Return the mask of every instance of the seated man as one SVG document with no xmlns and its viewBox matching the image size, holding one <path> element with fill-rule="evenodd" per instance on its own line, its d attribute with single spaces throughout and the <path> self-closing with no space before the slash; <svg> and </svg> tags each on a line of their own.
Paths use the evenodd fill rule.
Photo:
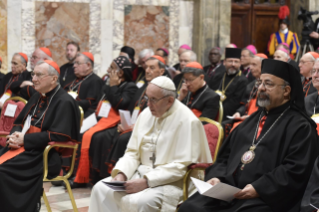
<svg viewBox="0 0 319 212">
<path fill-rule="evenodd" d="M 290 64 L 295 67 L 296 67 L 296 68 L 300 73 L 299 67 L 297 63 L 298 62 L 296 62 L 291 58 L 295 58 L 294 57 L 291 53 L 290 55 L 290 49 L 287 43 L 280 43 L 282 44 L 278 44 L 277 48 L 276 46 L 276 52 L 279 49 L 285 50 L 285 51 L 288 55 L 289 57 L 287 61 L 284 61 Z M 275 53 L 274 56 L 275 58 Z"/>
<path fill-rule="evenodd" d="M 186 44 L 184 44 L 180 46 L 177 53 L 178 55 L 178 57 L 180 57 L 182 53 L 188 50 L 190 51 L 192 50 L 190 46 Z M 175 64 L 173 67 L 176 71 L 177 73 L 175 74 L 180 74 L 180 73 L 182 70 L 181 64 L 179 63 Z"/>
<path fill-rule="evenodd" d="M 71 41 L 67 43 L 66 48 L 66 58 L 68 61 L 68 62 L 61 66 L 60 69 L 61 73 L 60 82 L 61 86 L 64 87 L 64 85 L 69 83 L 75 79 L 73 78 L 76 78 L 74 74 L 74 68 L 73 64 L 75 59 L 76 59 L 77 54 L 80 52 L 80 48 L 79 44 L 73 41 Z"/>
<path fill-rule="evenodd" d="M 4 94 L 8 99 L 12 96 L 20 96 L 20 86 L 23 80 L 26 80 L 26 74 L 23 73 L 25 72 L 29 72 L 26 70 L 28 59 L 28 58 L 26 54 L 19 52 L 21 53 L 15 53 L 12 58 L 11 63 L 11 72 L 7 73 L 4 77 L 0 86 L 0 94 L 1 98 Z M 3 104 L 5 100 L 5 99 L 3 98 L 0 102 L 0 107 L 1 109 Z"/>
<path fill-rule="evenodd" d="M 139 54 L 138 64 L 139 66 L 137 71 L 133 72 L 133 79 L 135 82 L 138 88 L 141 88 L 145 83 L 145 78 L 146 62 L 149 58 L 153 56 L 154 54 L 153 50 L 149 49 L 143 49 Z"/>
<path fill-rule="evenodd" d="M 311 72 L 312 76 L 312 80 L 311 82 L 313 86 L 317 91 L 318 92 L 314 92 L 306 97 L 305 98 L 305 108 L 308 116 L 310 117 L 314 115 L 319 113 L 319 100 L 318 96 L 319 88 L 319 72 L 318 74 L 319 66 L 319 59 L 316 59 L 313 68 Z"/>
<path fill-rule="evenodd" d="M 161 76 L 152 80 L 147 88 L 146 93 L 149 100 L 148 107 L 140 115 L 136 123 L 125 154 L 117 163 L 112 172 L 112 176 L 101 181 L 93 187 L 89 209 L 90 212 L 110 212 L 161 211 L 174 212 L 178 203 L 182 197 L 182 193 L 183 178 L 187 170 L 188 165 L 192 163 L 205 162 L 212 162 L 211 157 L 203 126 L 197 117 L 184 105 L 175 99 L 176 95 L 176 89 L 172 81 L 168 77 Z M 125 181 L 126 192 L 115 192 L 104 184 L 105 181 Z"/>
<path fill-rule="evenodd" d="M 100 174 L 94 171 L 100 167 L 101 152 L 109 152 L 112 146 L 112 142 L 93 142 L 97 140 L 92 139 L 96 133 L 103 131 L 116 126 L 121 121 L 117 110 L 127 110 L 137 90 L 137 88 L 134 82 L 132 82 L 132 65 L 128 58 L 124 56 L 119 56 L 112 62 L 108 70 L 109 78 L 109 86 L 105 84 L 100 101 L 99 106 L 96 111 L 96 115 L 98 120 L 98 123 L 83 134 L 81 145 L 81 154 L 78 154 L 79 164 L 74 171 L 76 174 L 74 181 L 76 183 L 88 183 L 90 178 L 94 181 L 92 174 Z M 105 115 L 102 110 L 108 110 Z M 103 146 L 103 143 L 108 143 L 108 146 Z M 90 175 L 90 167 L 92 167 L 91 172 L 91 178 Z"/>
<path fill-rule="evenodd" d="M 186 65 L 191 62 L 196 62 L 197 58 L 197 57 L 196 53 L 190 50 L 185 50 L 187 51 L 182 52 L 179 58 L 180 64 L 179 62 L 179 67 L 181 71 L 174 77 L 173 81 L 177 90 L 178 95 L 179 95 L 181 87 L 182 87 L 183 81 L 183 76 L 182 72 Z"/>
<path fill-rule="evenodd" d="M 43 186 L 43 151 L 50 141 L 79 141 L 80 119 L 80 113 L 77 103 L 63 90 L 59 84 L 59 75 L 60 71 L 58 66 L 54 61 L 47 61 L 40 62 L 36 65 L 32 74 L 35 88 L 38 93 L 34 94 L 30 99 L 15 121 L 7 142 L 7 146 L 0 150 L 0 184 L 1 188 L 0 197 L 1 211 L 30 212 L 38 211 L 39 204 Z M 53 148 L 49 154 L 49 178 L 53 178 L 59 174 L 61 167 L 61 161 L 58 152 Z"/>
<path fill-rule="evenodd" d="M 23 76 L 24 81 L 19 83 L 21 88 L 20 93 L 21 97 L 27 100 L 35 93 L 37 93 L 37 92 L 34 88 L 31 78 L 31 72 L 25 71 L 27 72 L 23 72 L 24 78 Z M 50 60 L 52 60 L 52 54 L 49 48 L 44 47 L 40 47 L 34 51 L 30 60 L 31 71 L 33 71 L 36 65 L 39 61 Z"/>
<path fill-rule="evenodd" d="M 90 154 L 95 155 L 94 158 L 96 159 L 93 163 L 94 170 L 92 170 L 93 175 L 91 179 L 92 179 L 92 184 L 94 184 L 101 179 L 109 176 L 109 164 L 104 163 L 109 160 L 107 159 L 112 153 L 113 156 L 118 158 L 123 156 L 126 146 L 131 135 L 131 132 L 134 126 L 134 125 L 129 128 L 131 129 L 124 130 L 121 124 L 117 126 L 95 133 L 92 138 L 92 142 L 95 145 L 90 147 Z M 148 99 L 145 94 L 148 81 L 149 82 L 156 77 L 161 76 L 164 72 L 165 67 L 164 63 L 164 59 L 159 56 L 154 55 L 147 60 L 146 63 L 145 78 L 147 83 L 141 88 L 137 90 L 130 102 L 128 109 L 131 113 L 131 114 L 136 113 L 138 114 L 146 108 Z M 120 153 L 113 153 L 115 147 Z"/>
<path fill-rule="evenodd" d="M 209 88 L 204 79 L 204 74 L 203 67 L 199 63 L 195 62 L 190 62 L 185 67 L 182 72 L 184 81 L 178 99 L 182 102 L 194 112 L 195 116 L 200 117 L 205 117 L 214 120 L 218 119 L 219 106 L 219 102 L 220 96 L 213 91 L 213 90 Z"/>
<path fill-rule="evenodd" d="M 226 48 L 224 64 L 226 68 L 226 72 L 224 75 L 219 87 L 219 90 L 215 91 L 222 97 L 220 99 L 223 103 L 224 116 L 223 121 L 228 115 L 232 116 L 240 106 L 240 103 L 245 93 L 246 87 L 248 83 L 246 76 L 242 74 L 240 70 L 239 71 L 240 65 L 241 49 L 235 48 Z"/>
<path fill-rule="evenodd" d="M 94 59 L 93 55 L 89 52 L 83 52 L 78 54 L 74 62 L 74 73 L 76 77 L 73 81 L 63 87 L 67 90 L 70 95 L 75 99 L 82 108 L 84 112 L 84 116 L 85 118 L 94 113 L 98 104 L 99 99 L 98 98 L 103 85 L 102 79 L 96 75 L 93 71 L 94 65 Z"/>
<path fill-rule="evenodd" d="M 252 45 L 248 45 L 248 46 L 243 49 L 242 48 L 241 57 L 241 66 L 240 70 L 241 70 L 243 75 L 245 75 L 248 80 L 249 83 L 255 79 L 252 75 L 250 68 L 251 59 L 254 58 L 254 55 L 257 54 L 257 49 Z"/>
<path fill-rule="evenodd" d="M 222 147 L 214 164 L 206 170 L 205 181 L 213 185 L 222 182 L 243 189 L 234 195 L 235 199 L 229 203 L 201 195 L 197 192 L 181 205 L 179 212 L 204 212 L 208 211 L 221 212 L 255 211 L 261 212 L 272 211 L 276 212 L 299 211 L 301 199 L 306 187 L 314 163 L 319 153 L 318 148 L 318 140 L 315 125 L 311 119 L 306 116 L 304 109 L 304 100 L 299 73 L 294 67 L 287 63 L 280 61 L 265 59 L 262 63 L 262 71 L 260 79 L 257 81 L 258 89 L 257 101 L 259 106 L 263 108 L 249 117 L 232 132 L 224 142 Z"/>
<path fill-rule="evenodd" d="M 252 74 L 255 78 L 255 80 L 248 84 L 246 88 L 246 91 L 241 103 L 242 104 L 232 116 L 234 119 L 227 120 L 223 121 L 223 122 L 225 137 L 226 138 L 232 130 L 240 124 L 247 118 L 252 114 L 258 110 L 257 99 L 257 93 L 258 87 L 256 87 L 256 80 L 260 80 L 261 70 L 261 64 L 263 59 L 267 59 L 267 56 L 264 54 L 258 53 L 260 54 L 256 54 L 254 58 L 252 58 L 250 68 Z"/>
<path fill-rule="evenodd" d="M 300 73 L 302 76 L 302 81 L 304 96 L 305 97 L 310 94 L 314 92 L 317 92 L 317 89 L 313 87 L 312 82 L 312 77 L 311 72 L 313 68 L 315 60 L 318 58 L 319 58 L 319 54 L 315 52 L 309 52 L 304 55 L 301 58 L 299 62 Z"/>
<path fill-rule="evenodd" d="M 218 89 L 224 74 L 226 70 L 224 65 L 223 65 L 221 60 L 222 52 L 220 48 L 218 47 L 213 47 L 209 53 L 209 54 L 208 58 L 211 64 L 207 66 L 204 67 L 204 71 L 207 77 L 207 83 L 210 88 L 215 91 L 216 90 Z"/>
</svg>

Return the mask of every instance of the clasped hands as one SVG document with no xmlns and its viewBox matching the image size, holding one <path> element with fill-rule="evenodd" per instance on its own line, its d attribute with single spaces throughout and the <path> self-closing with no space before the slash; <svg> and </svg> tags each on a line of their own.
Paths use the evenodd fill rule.
<svg viewBox="0 0 319 212">
<path fill-rule="evenodd" d="M 6 143 L 7 144 L 9 148 L 16 149 L 18 149 L 24 145 L 24 133 L 19 132 L 15 132 L 12 134 L 7 136 L 6 138 L 8 139 Z"/>
<path fill-rule="evenodd" d="M 143 178 L 139 179 L 129 180 L 127 182 L 127 178 L 124 173 L 120 173 L 116 175 L 111 181 L 126 181 L 126 183 L 124 184 L 126 191 L 127 194 L 130 194 L 139 192 L 148 188 L 147 180 Z"/>
<path fill-rule="evenodd" d="M 234 198 L 239 199 L 251 199 L 259 197 L 259 195 L 251 184 L 248 184 L 240 191 L 234 195 Z M 221 182 L 220 181 L 218 178 L 213 178 L 209 180 L 206 182 L 212 185 L 215 185 Z"/>
</svg>

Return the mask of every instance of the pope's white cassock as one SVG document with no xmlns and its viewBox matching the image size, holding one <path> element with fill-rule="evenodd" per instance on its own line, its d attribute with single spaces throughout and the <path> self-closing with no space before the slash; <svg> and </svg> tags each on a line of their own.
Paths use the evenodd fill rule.
<svg viewBox="0 0 319 212">
<path fill-rule="evenodd" d="M 89 212 L 132 212 L 175 211 L 179 201 L 182 200 L 182 194 L 183 178 L 187 170 L 188 165 L 195 163 L 211 163 L 212 161 L 205 133 L 202 124 L 196 116 L 183 104 L 176 99 L 172 106 L 159 118 L 152 115 L 151 111 L 147 108 L 140 114 L 133 131 L 124 156 L 118 161 L 111 174 L 113 178 L 120 172 L 124 173 L 128 179 L 146 178 L 148 182 L 149 188 L 137 193 L 131 194 L 126 194 L 126 192 L 113 191 L 101 181 L 111 181 L 111 177 L 102 180 L 95 185 L 92 192 Z M 151 83 L 155 84 L 162 88 L 167 88 L 167 82 L 164 84 L 156 78 Z M 154 150 L 156 159 L 153 167 L 152 157 Z"/>
</svg>

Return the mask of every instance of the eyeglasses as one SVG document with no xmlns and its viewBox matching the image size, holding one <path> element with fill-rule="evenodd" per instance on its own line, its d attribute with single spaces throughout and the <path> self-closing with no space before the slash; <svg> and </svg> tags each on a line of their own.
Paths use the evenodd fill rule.
<svg viewBox="0 0 319 212">
<path fill-rule="evenodd" d="M 276 86 L 286 86 L 283 84 L 276 84 L 268 82 L 263 82 L 260 80 L 258 81 L 256 81 L 255 85 L 257 88 L 262 84 L 265 88 L 265 89 L 269 90 L 275 87 Z"/>
<path fill-rule="evenodd" d="M 75 63 L 74 61 L 74 65 L 78 65 L 85 64 L 87 63 L 81 63 L 76 61 Z"/>
<path fill-rule="evenodd" d="M 145 97 L 150 103 L 155 104 L 156 104 L 161 100 L 169 96 L 167 96 L 167 95 L 163 97 L 158 99 L 154 98 L 149 98 L 149 97 L 145 95 Z"/>
<path fill-rule="evenodd" d="M 193 79 L 187 79 L 183 78 L 183 81 L 186 83 L 191 83 L 199 77 L 198 75 L 197 77 L 196 77 Z"/>
<path fill-rule="evenodd" d="M 36 56 L 32 56 L 31 59 L 35 60 L 40 59 L 40 58 Z"/>
<path fill-rule="evenodd" d="M 314 62 L 312 61 L 304 61 L 300 60 L 299 63 L 300 64 L 302 65 L 309 62 Z"/>
<path fill-rule="evenodd" d="M 42 73 L 36 73 L 32 72 L 31 74 L 32 78 L 35 76 L 39 79 L 46 77 L 44 76 L 48 76 L 50 75 L 46 75 Z"/>
<path fill-rule="evenodd" d="M 311 72 L 312 75 L 317 74 L 315 73 L 319 74 L 319 69 L 312 69 Z"/>
</svg>

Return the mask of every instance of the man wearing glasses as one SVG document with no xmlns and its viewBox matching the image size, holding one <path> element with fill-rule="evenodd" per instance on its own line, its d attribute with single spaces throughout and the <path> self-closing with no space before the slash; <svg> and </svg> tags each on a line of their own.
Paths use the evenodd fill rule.
<svg viewBox="0 0 319 212">
<path fill-rule="evenodd" d="M 84 116 L 85 118 L 94 113 L 99 101 L 99 97 L 103 84 L 103 80 L 99 77 L 93 72 L 94 64 L 94 58 L 92 53 L 88 52 L 84 52 L 77 54 L 76 58 L 74 61 L 74 73 L 76 77 L 74 80 L 64 86 L 64 88 L 78 103 L 82 108 L 84 112 Z"/>
<path fill-rule="evenodd" d="M 317 92 L 314 92 L 306 97 L 305 98 L 305 105 L 306 111 L 309 116 L 310 117 L 314 115 L 319 113 L 319 100 L 318 96 L 319 88 L 319 59 L 316 59 L 312 71 L 311 69 L 312 80 L 312 84 L 314 88 L 315 88 Z"/>
<path fill-rule="evenodd" d="M 317 58 L 319 58 L 319 54 L 315 52 L 309 52 L 304 55 L 301 58 L 299 62 L 300 73 L 302 76 L 302 83 L 303 87 L 304 97 L 306 97 L 310 94 L 314 92 L 317 92 L 317 89 L 313 87 L 312 80 L 312 76 L 311 72 L 313 69 L 314 63 Z"/>
<path fill-rule="evenodd" d="M 232 116 L 240 106 L 240 103 L 242 99 L 244 94 L 245 94 L 246 86 L 248 82 L 247 78 L 242 73 L 239 69 L 241 65 L 240 61 L 241 55 L 241 49 L 237 48 L 226 48 L 224 64 L 226 71 L 220 83 L 219 88 L 216 92 L 220 95 L 220 99 L 223 103 L 224 117 L 223 119 L 225 120 L 226 116 Z"/>
<path fill-rule="evenodd" d="M 3 104 L 7 98 L 9 98 L 12 96 L 20 96 L 20 86 L 22 82 L 28 78 L 29 80 L 31 76 L 28 76 L 26 68 L 27 68 L 28 59 L 27 55 L 21 52 L 19 53 L 15 53 L 12 58 L 11 63 L 11 72 L 7 73 L 4 77 L 0 86 L 0 108 L 2 108 Z"/>
<path fill-rule="evenodd" d="M 183 79 L 184 83 L 182 85 L 178 99 L 191 109 L 197 117 L 205 117 L 214 120 L 218 120 L 219 104 L 220 96 L 217 94 L 206 84 L 205 79 L 203 67 L 197 62 L 192 62 L 187 64 L 183 71 Z"/>
<path fill-rule="evenodd" d="M 307 185 L 307 181 L 310 177 L 313 165 L 318 155 L 318 139 L 315 123 L 305 114 L 302 87 L 299 74 L 296 68 L 285 62 L 274 60 L 264 59 L 262 63 L 262 70 L 260 78 L 257 82 L 258 89 L 257 102 L 261 109 L 249 116 L 244 122 L 234 129 L 224 142 L 213 165 L 206 169 L 205 180 L 213 186 L 221 182 L 238 188 L 241 190 L 233 195 L 234 199 L 228 202 L 201 195 L 197 192 L 181 205 L 179 212 L 205 212 L 212 211 L 217 212 L 240 211 L 287 212 L 299 211 L 302 197 Z"/>
<path fill-rule="evenodd" d="M 118 161 L 113 170 L 110 177 L 102 180 L 93 187 L 89 209 L 90 212 L 130 212 L 145 211 L 149 212 L 160 211 L 174 212 L 178 203 L 182 200 L 182 193 L 183 178 L 187 170 L 188 165 L 193 163 L 208 162 L 212 161 L 203 126 L 197 117 L 186 106 L 176 99 L 176 89 L 173 82 L 169 78 L 164 76 L 160 76 L 151 81 L 146 90 L 146 94 L 148 98 L 148 106 L 140 115 L 136 123 L 124 156 Z M 114 191 L 104 183 L 112 181 L 117 181 L 124 182 L 124 191 L 120 192 Z"/>
<path fill-rule="evenodd" d="M 79 141 L 80 119 L 80 114 L 77 103 L 63 90 L 59 84 L 59 78 L 60 70 L 57 64 L 53 61 L 45 60 L 37 63 L 32 74 L 32 79 L 36 93 L 32 96 L 15 121 L 9 136 L 7 136 L 7 146 L 1 149 L 0 154 L 0 184 L 1 188 L 0 197 L 1 211 L 31 212 L 38 211 L 41 205 L 40 200 L 43 190 L 43 152 L 48 143 L 52 141 L 66 142 L 67 141 Z M 49 170 L 48 177 L 50 179 L 55 177 L 60 173 L 61 167 L 61 161 L 58 153 L 54 148 L 49 152 L 48 161 Z"/>
</svg>

